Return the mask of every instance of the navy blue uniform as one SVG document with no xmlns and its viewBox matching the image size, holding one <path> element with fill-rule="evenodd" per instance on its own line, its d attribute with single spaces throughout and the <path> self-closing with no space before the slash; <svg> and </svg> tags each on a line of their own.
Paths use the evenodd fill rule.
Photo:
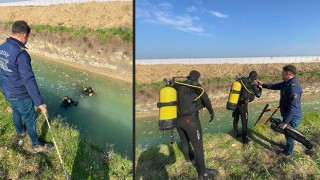
<svg viewBox="0 0 320 180">
<path fill-rule="evenodd" d="M 302 88 L 295 77 L 293 78 L 292 78 L 286 82 L 284 81 L 280 83 L 276 84 L 262 84 L 263 89 L 264 88 L 276 90 L 280 90 L 280 109 L 281 115 L 283 118 L 283 123 L 288 124 L 289 124 L 292 119 L 297 119 L 302 118 L 301 101 L 301 96 L 303 92 Z"/>
<path fill-rule="evenodd" d="M 283 121 L 282 122 L 291 126 L 295 129 L 301 122 L 302 117 L 301 104 L 301 96 L 303 92 L 302 88 L 295 77 L 293 77 L 286 82 L 284 81 L 280 83 L 276 84 L 262 84 L 262 87 L 269 89 L 278 90 L 280 90 L 280 108 L 281 116 L 283 117 Z M 286 155 L 292 155 L 293 153 L 294 143 L 294 139 L 289 136 L 290 135 L 285 134 L 286 141 L 286 145 L 283 152 Z"/>
<path fill-rule="evenodd" d="M 31 59 L 28 53 L 25 49 L 26 49 L 25 45 L 16 39 L 11 37 L 7 38 L 6 42 L 0 45 L 0 72 L 2 79 L 2 91 L 7 99 L 22 99 L 31 98 L 35 105 L 39 106 L 43 104 L 43 101 L 39 91 L 31 65 Z"/>
</svg>

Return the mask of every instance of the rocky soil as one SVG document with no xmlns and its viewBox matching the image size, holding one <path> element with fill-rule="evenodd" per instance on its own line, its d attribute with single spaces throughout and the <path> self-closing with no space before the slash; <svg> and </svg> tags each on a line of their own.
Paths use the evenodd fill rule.
<svg viewBox="0 0 320 180">
<path fill-rule="evenodd" d="M 93 34 L 78 36 L 68 33 L 64 33 L 44 31 L 38 32 L 32 31 L 27 45 L 29 53 L 33 55 L 42 56 L 48 59 L 73 66 L 118 79 L 128 81 L 132 81 L 132 65 L 133 59 L 132 42 L 125 42 L 118 38 L 112 38 L 106 43 L 102 43 L 97 35 Z M 27 7 L 0 7 L 0 21 L 3 22 L 25 19 L 29 24 L 59 26 L 77 28 L 85 27 L 93 29 L 116 28 L 132 28 L 132 2 L 91 2 L 89 3 L 61 4 L 57 5 L 36 7 L 35 6 Z M 1 24 L 0 29 L 0 41 L 3 42 L 11 33 L 10 27 Z"/>
</svg>

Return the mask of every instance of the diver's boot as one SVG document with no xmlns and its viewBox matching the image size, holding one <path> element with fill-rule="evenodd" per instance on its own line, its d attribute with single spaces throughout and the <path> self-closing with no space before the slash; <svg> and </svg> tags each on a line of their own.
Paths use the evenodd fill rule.
<svg viewBox="0 0 320 180">
<path fill-rule="evenodd" d="M 243 140 L 243 144 L 248 144 L 252 139 L 250 137 L 246 136 Z"/>
<path fill-rule="evenodd" d="M 206 169 L 206 173 L 203 173 L 205 174 L 199 176 L 198 179 L 201 180 L 205 180 L 214 179 L 217 175 L 218 177 L 219 172 L 217 170 L 213 169 Z"/>
</svg>

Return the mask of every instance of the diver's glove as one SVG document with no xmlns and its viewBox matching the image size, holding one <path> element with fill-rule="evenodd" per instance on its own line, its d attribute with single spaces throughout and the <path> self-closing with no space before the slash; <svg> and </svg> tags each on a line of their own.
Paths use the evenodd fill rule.
<svg viewBox="0 0 320 180">
<path fill-rule="evenodd" d="M 212 113 L 211 115 L 210 113 L 210 118 L 209 122 L 213 121 L 214 117 L 214 113 Z"/>
</svg>

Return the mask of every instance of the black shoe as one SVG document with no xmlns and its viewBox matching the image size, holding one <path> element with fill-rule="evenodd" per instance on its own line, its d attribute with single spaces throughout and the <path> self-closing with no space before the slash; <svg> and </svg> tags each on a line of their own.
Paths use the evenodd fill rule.
<svg viewBox="0 0 320 180">
<path fill-rule="evenodd" d="M 209 178 L 207 177 L 208 176 L 202 175 L 198 177 L 198 180 L 207 180 Z"/>
<path fill-rule="evenodd" d="M 214 179 L 219 173 L 217 170 L 213 169 L 207 169 L 205 174 L 199 176 L 198 178 L 199 180 L 203 180 Z"/>
<path fill-rule="evenodd" d="M 243 144 L 247 144 L 251 141 L 253 140 L 251 138 L 247 136 L 245 140 L 244 139 Z"/>
<path fill-rule="evenodd" d="M 213 169 L 207 169 L 208 178 L 209 177 L 216 177 L 219 173 L 217 170 Z"/>
</svg>

